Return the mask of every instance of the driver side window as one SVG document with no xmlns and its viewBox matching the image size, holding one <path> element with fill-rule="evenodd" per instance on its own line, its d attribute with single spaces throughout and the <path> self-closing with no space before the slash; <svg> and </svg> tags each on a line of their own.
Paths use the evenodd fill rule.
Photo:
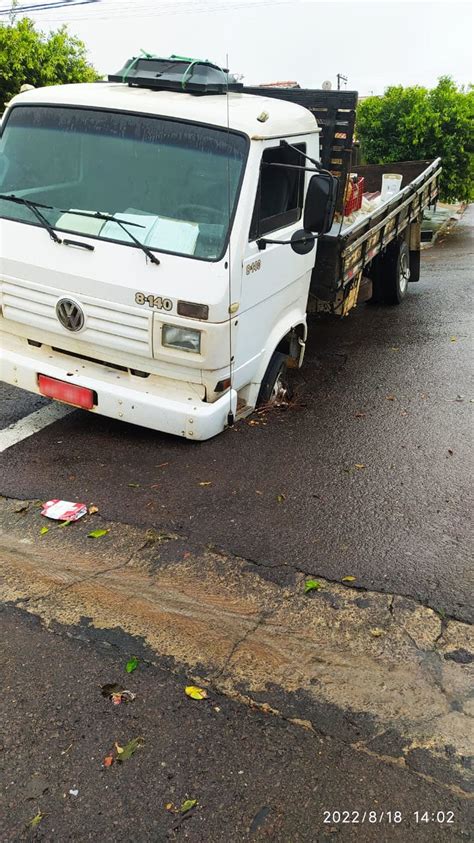
<svg viewBox="0 0 474 843">
<path fill-rule="evenodd" d="M 249 239 L 253 240 L 270 232 L 298 221 L 301 217 L 303 208 L 305 171 L 292 167 L 305 167 L 305 160 L 294 149 L 284 146 L 277 146 L 265 150 L 262 157 L 259 182 L 250 231 Z M 305 154 L 306 143 L 294 145 Z"/>
</svg>

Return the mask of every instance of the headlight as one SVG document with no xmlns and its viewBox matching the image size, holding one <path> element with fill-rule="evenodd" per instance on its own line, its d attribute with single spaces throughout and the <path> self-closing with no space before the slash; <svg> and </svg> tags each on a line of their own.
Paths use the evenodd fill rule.
<svg viewBox="0 0 474 843">
<path fill-rule="evenodd" d="M 192 329 L 176 327 L 175 325 L 164 324 L 162 330 L 162 345 L 167 347 L 180 349 L 189 352 L 200 353 L 201 347 L 201 331 Z"/>
</svg>

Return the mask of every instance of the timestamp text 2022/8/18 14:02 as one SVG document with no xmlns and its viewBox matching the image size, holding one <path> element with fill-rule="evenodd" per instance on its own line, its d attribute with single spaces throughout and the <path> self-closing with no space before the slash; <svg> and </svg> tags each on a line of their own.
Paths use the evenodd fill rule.
<svg viewBox="0 0 474 843">
<path fill-rule="evenodd" d="M 406 819 L 399 810 L 355 810 L 335 810 L 331 811 L 327 810 L 323 812 L 323 823 L 332 825 L 368 823 L 375 824 L 379 823 L 396 824 L 400 824 Z M 451 825 L 454 823 L 454 812 L 451 810 L 440 810 L 433 812 L 420 810 L 413 812 L 412 816 L 417 824 L 426 823 L 434 823 L 440 825 L 448 824 Z"/>
</svg>

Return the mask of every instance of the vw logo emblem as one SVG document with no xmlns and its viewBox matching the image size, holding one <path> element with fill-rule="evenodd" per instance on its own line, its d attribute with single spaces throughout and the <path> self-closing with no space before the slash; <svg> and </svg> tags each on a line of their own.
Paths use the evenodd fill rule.
<svg viewBox="0 0 474 843">
<path fill-rule="evenodd" d="M 74 332 L 80 331 L 84 324 L 84 313 L 80 306 L 72 300 L 65 298 L 58 300 L 56 307 L 56 314 L 59 321 L 67 330 Z"/>
</svg>

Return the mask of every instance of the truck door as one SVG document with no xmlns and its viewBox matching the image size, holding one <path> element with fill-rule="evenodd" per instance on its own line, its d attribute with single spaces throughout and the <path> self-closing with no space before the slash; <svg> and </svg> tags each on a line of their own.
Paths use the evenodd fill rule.
<svg viewBox="0 0 474 843">
<path fill-rule="evenodd" d="M 249 234 L 249 239 L 244 252 L 240 315 L 240 337 L 245 336 L 245 348 L 239 347 L 240 366 L 244 362 L 242 358 L 243 353 L 249 366 L 252 359 L 257 367 L 257 360 L 273 341 L 286 316 L 292 312 L 299 314 L 299 320 L 304 322 L 310 275 L 315 259 L 315 249 L 304 255 L 298 254 L 288 245 L 281 243 L 266 244 L 264 249 L 259 248 L 258 241 L 265 237 L 275 240 L 288 241 L 295 232 L 302 229 L 302 221 L 306 178 L 312 175 L 297 167 L 305 166 L 305 160 L 297 152 L 275 140 L 266 141 L 263 150 L 257 194 Z M 292 138 L 290 143 L 306 153 L 306 142 Z M 282 327 L 282 334 L 276 338 L 272 351 L 287 330 Z"/>
</svg>

